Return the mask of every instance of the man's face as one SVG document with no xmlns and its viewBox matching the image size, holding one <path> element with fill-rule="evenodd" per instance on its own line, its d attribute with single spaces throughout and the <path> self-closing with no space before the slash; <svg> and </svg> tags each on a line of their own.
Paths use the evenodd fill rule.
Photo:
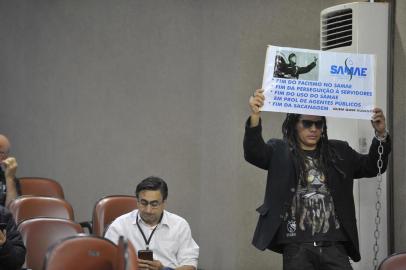
<svg viewBox="0 0 406 270">
<path fill-rule="evenodd" d="M 8 143 L 3 141 L 0 138 L 0 161 L 2 161 L 8 158 L 9 150 L 9 145 Z"/>
<path fill-rule="evenodd" d="M 156 225 L 159 221 L 164 209 L 165 209 L 165 205 L 166 201 L 163 201 L 162 195 L 159 190 L 153 191 L 155 190 L 144 190 L 139 193 L 138 198 L 138 207 L 140 215 L 144 222 L 152 226 Z"/>
<path fill-rule="evenodd" d="M 304 150 L 315 150 L 319 141 L 324 127 L 321 116 L 305 115 L 301 115 L 299 120 L 296 126 L 300 147 Z"/>
</svg>

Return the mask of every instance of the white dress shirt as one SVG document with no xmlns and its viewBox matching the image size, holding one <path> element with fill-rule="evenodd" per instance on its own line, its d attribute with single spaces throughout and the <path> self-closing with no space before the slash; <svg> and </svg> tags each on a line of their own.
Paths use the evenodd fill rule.
<svg viewBox="0 0 406 270">
<path fill-rule="evenodd" d="M 199 252 L 199 247 L 193 239 L 191 233 L 190 227 L 185 219 L 177 215 L 164 210 L 162 220 L 158 225 L 149 243 L 149 249 L 153 251 L 154 260 L 158 260 L 166 267 L 174 268 L 187 265 L 197 267 Z M 132 243 L 137 250 L 141 250 L 146 249 L 146 243 L 137 225 L 136 220 L 138 216 L 138 222 L 146 238 L 149 239 L 150 235 L 154 228 L 145 223 L 138 214 L 138 209 L 118 217 L 109 227 L 104 236 L 117 244 L 120 235 L 122 235 Z"/>
</svg>

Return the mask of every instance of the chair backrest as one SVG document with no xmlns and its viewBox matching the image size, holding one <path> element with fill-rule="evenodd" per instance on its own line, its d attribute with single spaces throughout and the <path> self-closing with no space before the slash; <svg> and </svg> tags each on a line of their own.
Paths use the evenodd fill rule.
<svg viewBox="0 0 406 270">
<path fill-rule="evenodd" d="M 83 270 L 115 270 L 117 258 L 117 247 L 114 243 L 107 239 L 90 235 L 78 235 L 63 239 L 50 248 L 47 253 L 44 264 L 44 270 L 70 270 L 74 269 Z"/>
<path fill-rule="evenodd" d="M 59 182 L 52 179 L 37 177 L 20 177 L 19 181 L 21 188 L 21 195 L 30 195 L 41 196 L 61 198 L 64 199 L 64 194 L 63 189 Z"/>
<path fill-rule="evenodd" d="M 18 224 L 24 220 L 37 217 L 50 217 L 66 219 L 74 220 L 74 214 L 72 206 L 66 201 L 62 199 L 58 198 L 47 197 L 31 196 L 21 196 L 13 200 L 9 205 L 9 210 L 13 215 L 17 224 Z"/>
<path fill-rule="evenodd" d="M 61 239 L 84 232 L 81 226 L 73 221 L 64 219 L 50 218 L 35 218 L 33 219 L 29 219 L 22 222 L 18 225 L 18 229 L 20 232 L 27 250 L 25 263 L 24 267 L 33 270 L 42 270 L 46 253 L 49 247 Z"/>
<path fill-rule="evenodd" d="M 138 259 L 137 252 L 135 248 L 130 241 L 128 241 L 127 250 L 128 251 L 127 256 L 126 270 L 138 270 Z"/>
<path fill-rule="evenodd" d="M 93 234 L 99 236 L 103 236 L 106 227 L 118 217 L 133 210 L 137 207 L 137 201 L 135 196 L 123 195 L 111 195 L 113 196 L 108 196 L 101 199 L 94 206 L 92 222 L 93 224 Z"/>
<path fill-rule="evenodd" d="M 137 255 L 136 250 L 130 241 L 129 241 L 122 236 L 120 236 L 118 242 L 118 248 L 117 259 L 116 270 L 138 270 L 138 259 Z"/>
<path fill-rule="evenodd" d="M 389 256 L 382 261 L 378 268 L 380 270 L 402 270 L 406 269 L 406 252 L 399 252 L 401 253 L 396 253 Z"/>
</svg>

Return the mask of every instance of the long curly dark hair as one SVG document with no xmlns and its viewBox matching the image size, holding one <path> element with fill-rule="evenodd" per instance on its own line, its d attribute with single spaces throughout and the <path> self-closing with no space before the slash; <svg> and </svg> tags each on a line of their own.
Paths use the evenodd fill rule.
<svg viewBox="0 0 406 270">
<path fill-rule="evenodd" d="M 299 180 L 304 185 L 306 185 L 307 172 L 306 167 L 306 156 L 304 150 L 300 146 L 297 129 L 296 126 L 300 119 L 301 114 L 296 114 L 288 113 L 283 123 L 282 128 L 283 138 L 288 144 L 293 154 L 296 170 L 297 175 Z M 335 159 L 337 158 L 334 150 L 329 147 L 326 118 L 322 115 L 321 119 L 323 123 L 323 128 L 320 139 L 317 144 L 316 151 L 316 156 L 317 162 L 315 162 L 316 169 L 324 173 L 324 174 L 328 182 L 327 167 L 332 164 L 335 168 Z"/>
</svg>

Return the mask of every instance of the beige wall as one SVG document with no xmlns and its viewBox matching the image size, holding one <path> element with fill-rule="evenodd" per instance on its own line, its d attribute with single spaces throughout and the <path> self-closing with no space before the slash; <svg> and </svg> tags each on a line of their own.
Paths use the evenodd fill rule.
<svg viewBox="0 0 406 270">
<path fill-rule="evenodd" d="M 90 218 L 93 204 L 104 195 L 121 193 L 131 194 L 139 180 L 152 174 L 161 176 L 169 182 L 169 209 L 187 218 L 201 250 L 200 267 L 207 269 L 281 269 L 281 257 L 271 252 L 259 252 L 250 245 L 257 217 L 254 209 L 262 202 L 265 173 L 247 164 L 242 157 L 243 126 L 248 113 L 247 100 L 252 91 L 261 85 L 266 44 L 319 49 L 319 12 L 331 5 L 350 1 L 321 1 L 197 0 L 117 0 L 55 1 L 1 0 L 0 5 L 0 46 L 1 132 L 10 136 L 20 165 L 18 175 L 23 176 L 33 175 L 54 178 L 62 183 L 68 200 L 73 204 L 78 222 Z M 405 79 L 405 3 L 398 3 L 395 81 L 395 92 L 399 94 L 395 107 L 395 127 L 403 130 L 404 98 L 400 91 Z M 281 114 L 264 115 L 265 136 L 280 136 Z M 400 146 L 394 154 L 395 164 L 404 169 L 404 140 L 400 137 L 394 139 Z M 397 193 L 395 205 L 401 203 L 401 194 Z M 402 228 L 400 220 L 396 219 L 397 229 Z M 401 179 L 404 171 L 396 171 Z M 398 238 L 406 234 L 399 232 Z M 405 213 L 397 213 L 400 218 Z"/>
</svg>

